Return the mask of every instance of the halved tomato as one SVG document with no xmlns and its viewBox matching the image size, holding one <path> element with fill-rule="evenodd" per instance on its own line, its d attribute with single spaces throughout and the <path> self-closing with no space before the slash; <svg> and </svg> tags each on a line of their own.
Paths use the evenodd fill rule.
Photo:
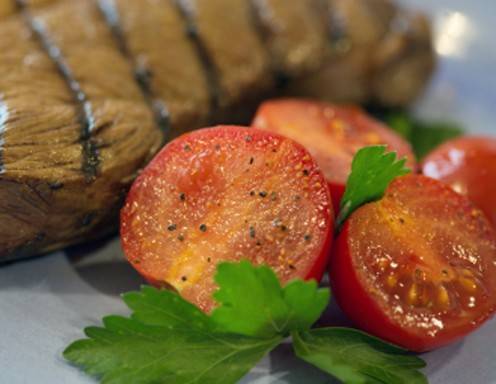
<svg viewBox="0 0 496 384">
<path fill-rule="evenodd" d="M 339 305 L 354 323 L 364 330 L 384 339 L 413 351 L 421 352 L 441 346 L 460 338 L 476 328 L 493 315 L 496 309 L 496 234 L 484 214 L 466 198 L 440 182 L 420 175 L 410 175 L 397 179 L 391 184 L 382 200 L 362 206 L 350 216 L 337 240 L 330 262 L 331 284 Z"/>
<path fill-rule="evenodd" d="M 462 137 L 447 142 L 439 147 L 426 157 L 421 167 L 425 175 L 439 180 L 449 185 L 456 191 L 469 197 L 478 207 L 482 209 L 492 223 L 496 228 L 496 139 L 488 137 Z"/>
<path fill-rule="evenodd" d="M 216 127 L 191 132 L 169 143 L 138 177 L 131 189 L 121 215 L 121 232 L 123 248 L 129 261 L 152 284 L 173 286 L 187 299 L 209 312 L 214 305 L 211 295 L 215 287 L 213 277 L 217 262 L 247 259 L 256 264 L 266 264 L 273 268 L 284 283 L 296 277 L 320 280 L 325 269 L 333 233 L 332 203 L 329 190 L 322 173 L 308 152 L 300 145 L 291 140 L 269 132 L 243 127 Z"/>
<path fill-rule="evenodd" d="M 255 127 L 275 132 L 295 140 L 304 146 L 316 159 L 330 185 L 335 211 L 337 212 L 351 168 L 353 157 L 358 150 L 366 146 L 383 144 L 387 146 L 389 151 L 396 151 L 400 158 L 407 156 L 408 161 L 407 166 L 416 171 L 416 160 L 409 144 L 397 134 L 378 121 L 369 116 L 358 107 L 352 106 L 340 106 L 314 101 L 291 99 L 281 99 L 266 102 L 261 105 L 252 124 Z"/>
</svg>

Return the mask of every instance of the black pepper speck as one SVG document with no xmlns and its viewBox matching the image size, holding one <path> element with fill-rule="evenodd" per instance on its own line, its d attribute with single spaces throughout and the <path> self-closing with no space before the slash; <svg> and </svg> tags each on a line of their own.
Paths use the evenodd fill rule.
<svg viewBox="0 0 496 384">
<path fill-rule="evenodd" d="M 177 229 L 177 225 L 176 224 L 172 224 L 167 227 L 168 231 L 175 231 Z"/>
<path fill-rule="evenodd" d="M 263 198 L 264 198 L 269 194 L 265 191 L 261 191 L 260 193 L 259 191 L 259 196 Z"/>
<path fill-rule="evenodd" d="M 63 188 L 64 184 L 62 182 L 58 181 L 54 182 L 51 182 L 48 184 L 50 189 L 53 190 L 58 190 L 62 188 Z"/>
<path fill-rule="evenodd" d="M 256 234 L 255 228 L 252 226 L 250 226 L 249 231 L 250 236 L 251 238 L 255 238 Z"/>
<path fill-rule="evenodd" d="M 199 227 L 200 231 L 205 232 L 207 231 L 207 225 L 205 224 L 201 224 Z"/>
</svg>

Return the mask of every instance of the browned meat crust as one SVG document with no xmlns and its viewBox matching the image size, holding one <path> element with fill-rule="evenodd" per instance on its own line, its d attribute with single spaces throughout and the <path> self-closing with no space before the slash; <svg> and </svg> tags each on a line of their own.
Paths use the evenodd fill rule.
<svg viewBox="0 0 496 384">
<path fill-rule="evenodd" d="M 292 2 L 278 0 L 0 0 L 0 186 L 0 262 L 51 250 L 106 234 L 114 230 L 119 206 L 133 177 L 166 140 L 188 130 L 227 118 L 241 106 L 245 107 L 289 80 L 289 91 L 307 94 L 319 94 L 349 101 L 377 100 L 386 104 L 403 104 L 416 96 L 432 70 L 432 55 L 428 25 L 422 16 L 413 16 L 406 21 L 407 29 L 389 26 L 399 17 L 397 8 L 382 0 L 371 0 L 375 5 L 365 9 L 364 0 L 304 0 Z M 316 70 L 328 61 L 324 71 L 310 79 L 296 80 Z M 333 18 L 340 14 L 347 23 L 345 35 Z M 323 93 L 320 84 L 324 78 L 332 94 Z M 366 34 L 357 26 L 365 26 Z"/>
<path fill-rule="evenodd" d="M 373 103 L 386 106 L 402 106 L 410 103 L 417 98 L 430 78 L 435 66 L 431 37 L 430 25 L 425 15 L 401 9 L 388 0 L 320 0 L 322 13 L 329 15 L 328 31 L 334 48 L 331 52 L 326 65 L 320 70 L 293 82 L 286 92 L 291 95 L 309 96 L 335 101 L 363 103 Z"/>
</svg>

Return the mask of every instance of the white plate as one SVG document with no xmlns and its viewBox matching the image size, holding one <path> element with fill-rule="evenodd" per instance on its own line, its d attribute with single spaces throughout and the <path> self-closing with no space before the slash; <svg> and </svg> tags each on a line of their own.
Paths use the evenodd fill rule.
<svg viewBox="0 0 496 384">
<path fill-rule="evenodd" d="M 142 282 L 122 258 L 118 240 L 93 249 L 79 249 L 77 252 L 87 254 L 84 258 L 62 252 L 0 268 L 0 383 L 11 384 L 31 383 L 44 384 L 82 384 L 95 382 L 61 360 L 61 352 L 72 340 L 82 337 L 81 331 L 84 326 L 98 324 L 101 317 L 109 313 L 126 314 L 126 310 L 118 296 L 120 292 L 136 289 Z M 457 120 L 472 132 L 495 133 L 496 109 L 496 42 L 493 31 L 496 20 L 496 2 L 488 1 L 445 0 L 441 1 L 405 0 L 406 3 L 428 10 L 434 18 L 436 33 L 436 47 L 441 56 L 440 68 L 427 94 L 416 108 L 418 114 L 424 117 Z M 494 358 L 494 346 L 496 342 L 496 323 L 494 319 L 462 342 L 423 356 L 429 364 L 426 371 L 431 383 L 468 384 L 483 384 L 496 383 L 496 372 Z M 294 359 L 288 346 L 282 346 L 272 353 L 244 379 L 241 383 L 269 384 L 333 383 L 329 377 Z"/>
</svg>

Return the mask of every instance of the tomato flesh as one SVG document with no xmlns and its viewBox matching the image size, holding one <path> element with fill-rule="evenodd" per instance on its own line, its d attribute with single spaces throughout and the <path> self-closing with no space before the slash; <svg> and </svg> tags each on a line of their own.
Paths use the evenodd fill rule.
<svg viewBox="0 0 496 384">
<path fill-rule="evenodd" d="M 391 184 L 382 200 L 363 206 L 352 214 L 339 236 L 330 262 L 330 272 L 333 291 L 340 306 L 353 322 L 366 331 L 408 349 L 419 352 L 430 350 L 456 340 L 479 326 L 496 311 L 496 234 L 484 214 L 467 199 L 440 182 L 420 175 L 410 175 L 397 179 Z"/>
<path fill-rule="evenodd" d="M 482 209 L 494 226 L 496 226 L 496 139 L 487 137 L 463 137 L 447 142 L 431 153 L 423 162 L 422 169 L 425 175 L 439 180 L 449 185 L 456 191 L 469 197 L 478 207 Z"/>
<path fill-rule="evenodd" d="M 284 283 L 296 277 L 320 280 L 325 269 L 333 232 L 332 206 L 330 194 L 323 175 L 313 159 L 303 147 L 291 140 L 269 132 L 244 127 L 216 127 L 196 131 L 180 137 L 167 145 L 140 175 L 133 185 L 121 214 L 121 234 L 124 251 L 129 261 L 151 284 L 171 286 L 179 291 L 184 297 L 207 311 L 213 308 L 212 294 L 215 288 L 213 277 L 217 262 L 247 259 L 256 264 L 266 264 L 273 268 Z"/>
<path fill-rule="evenodd" d="M 386 145 L 390 151 L 396 151 L 399 157 L 407 157 L 409 166 L 412 170 L 416 170 L 416 160 L 409 144 L 393 131 L 369 116 L 360 108 L 353 106 L 340 106 L 314 101 L 289 99 L 267 101 L 260 106 L 252 125 L 256 127 L 275 132 L 293 139 L 304 145 L 314 157 L 322 169 L 330 187 L 336 212 L 344 192 L 346 182 L 351 170 L 351 163 L 356 152 L 361 148 L 372 145 Z"/>
</svg>

